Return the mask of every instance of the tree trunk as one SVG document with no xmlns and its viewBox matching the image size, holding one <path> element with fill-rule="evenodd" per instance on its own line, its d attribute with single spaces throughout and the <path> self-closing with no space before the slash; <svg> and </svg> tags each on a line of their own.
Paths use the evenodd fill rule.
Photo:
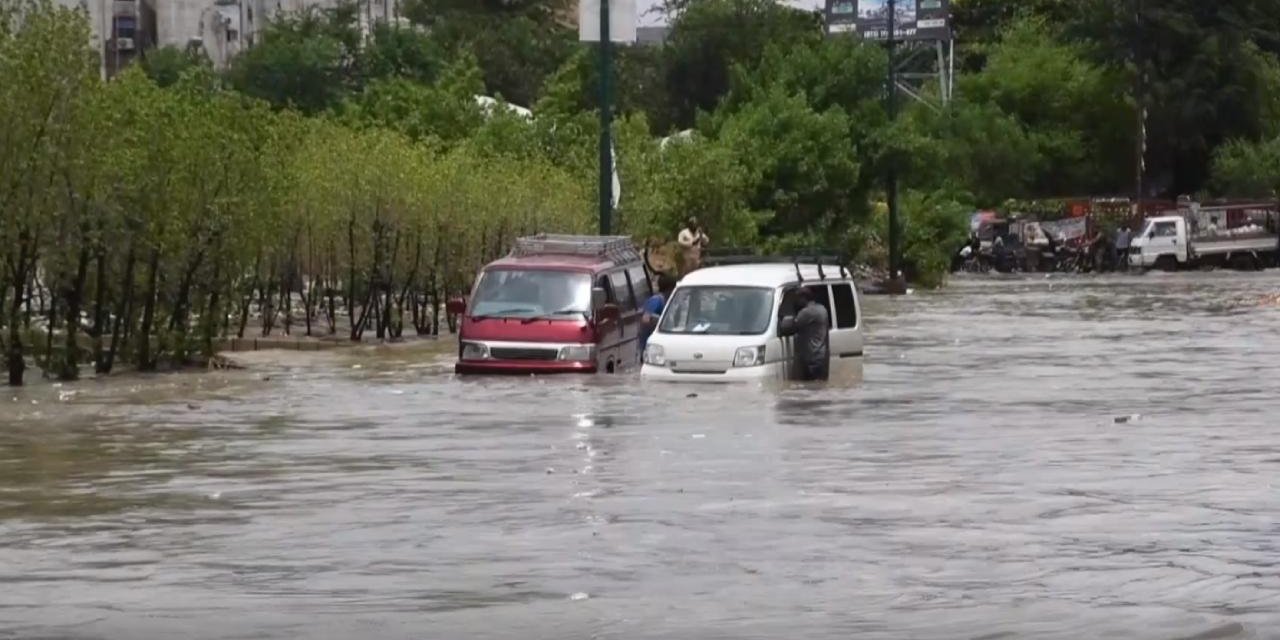
<svg viewBox="0 0 1280 640">
<path fill-rule="evenodd" d="M 357 321 L 354 305 L 356 293 L 356 268 L 355 227 L 355 219 L 353 215 L 348 224 L 348 243 L 349 263 L 347 287 L 347 292 L 345 300 L 350 327 L 352 340 L 358 340 Z"/>
<path fill-rule="evenodd" d="M 79 254 L 75 279 L 68 292 L 66 304 L 66 345 L 62 365 L 58 374 L 59 379 L 66 381 L 78 379 L 79 375 L 79 356 L 78 337 L 85 285 L 87 280 L 90 257 L 89 247 L 87 243 L 81 250 Z"/>
<path fill-rule="evenodd" d="M 146 297 L 144 301 L 143 314 L 138 336 L 137 363 L 138 369 L 144 371 L 154 371 L 157 367 L 151 347 L 151 336 L 153 328 L 158 294 L 159 262 L 160 257 L 158 249 L 152 249 L 148 263 L 148 280 Z"/>
<path fill-rule="evenodd" d="M 21 338 L 21 317 L 28 279 L 27 265 L 34 260 L 28 255 L 31 250 L 29 236 L 25 231 L 19 233 L 19 250 L 16 263 L 11 263 L 11 284 L 14 296 L 10 304 L 8 327 L 9 331 L 7 360 L 8 380 L 10 386 L 20 386 L 24 384 L 25 365 L 24 350 Z"/>
<path fill-rule="evenodd" d="M 211 361 L 215 353 L 213 341 L 216 332 L 218 312 L 220 301 L 220 293 L 222 288 L 219 283 L 222 263 L 220 259 L 214 261 L 212 284 L 207 305 L 205 312 L 202 316 L 201 321 L 203 326 L 202 335 L 203 354 L 206 359 Z"/>
<path fill-rule="evenodd" d="M 258 288 L 260 278 L 261 256 L 260 252 L 255 259 L 255 263 L 253 273 L 254 274 L 248 290 L 241 298 L 240 314 L 239 323 L 237 334 L 237 338 L 243 338 L 245 334 L 253 298 L 254 294 Z"/>
<path fill-rule="evenodd" d="M 132 239 L 128 248 L 121 295 L 116 307 L 116 316 L 111 333 L 111 340 L 109 348 L 104 360 L 97 368 L 98 374 L 107 374 L 112 371 L 119 346 L 125 340 L 123 336 L 127 333 L 132 322 L 133 308 L 134 274 L 136 262 L 136 248 Z"/>
<path fill-rule="evenodd" d="M 105 251 L 101 247 L 97 247 L 95 258 L 95 281 L 94 322 L 92 330 L 93 346 L 93 357 L 96 373 L 104 373 L 101 369 L 104 359 L 104 334 L 106 330 L 107 283 Z"/>
<path fill-rule="evenodd" d="M 9 328 L 7 362 L 8 380 L 9 386 L 22 386 L 24 382 L 25 364 L 23 346 L 21 339 L 21 311 L 26 279 L 24 273 L 12 278 L 13 298 L 10 304 L 8 330 Z"/>
</svg>

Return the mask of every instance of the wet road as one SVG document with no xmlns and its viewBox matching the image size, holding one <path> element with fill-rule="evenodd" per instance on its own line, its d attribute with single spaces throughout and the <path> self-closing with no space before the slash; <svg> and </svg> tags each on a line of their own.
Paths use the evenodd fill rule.
<svg viewBox="0 0 1280 640">
<path fill-rule="evenodd" d="M 251 371 L 118 379 L 0 393 L 0 638 L 1093 638 L 1280 637 L 1280 399 L 1280 305 L 1262 297 L 1280 291 L 1280 274 L 959 281 L 942 293 L 869 301 L 870 343 L 860 386 L 772 393 L 741 389 L 636 387 L 636 380 L 456 380 L 440 357 L 419 348 L 311 354 L 256 354 Z"/>
</svg>

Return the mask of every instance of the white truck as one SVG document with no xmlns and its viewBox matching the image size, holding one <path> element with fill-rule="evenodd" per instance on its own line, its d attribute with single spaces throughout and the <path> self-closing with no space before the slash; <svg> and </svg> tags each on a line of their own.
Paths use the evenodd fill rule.
<svg viewBox="0 0 1280 640">
<path fill-rule="evenodd" d="M 1237 205 L 1216 207 L 1190 207 L 1172 215 L 1148 218 L 1140 232 L 1134 235 L 1129 250 L 1129 263 L 1132 268 L 1173 271 L 1180 268 L 1223 267 L 1242 269 L 1257 269 L 1274 264 L 1280 248 L 1280 235 L 1277 231 L 1277 211 L 1270 205 Z"/>
</svg>

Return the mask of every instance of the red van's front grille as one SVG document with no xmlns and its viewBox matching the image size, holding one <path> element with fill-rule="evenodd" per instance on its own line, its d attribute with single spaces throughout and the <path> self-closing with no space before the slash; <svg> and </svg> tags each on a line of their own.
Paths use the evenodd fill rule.
<svg viewBox="0 0 1280 640">
<path fill-rule="evenodd" d="M 554 348 L 528 348 L 506 347 L 492 347 L 490 351 L 491 358 L 499 360 L 553 361 L 558 359 L 559 350 Z"/>
</svg>

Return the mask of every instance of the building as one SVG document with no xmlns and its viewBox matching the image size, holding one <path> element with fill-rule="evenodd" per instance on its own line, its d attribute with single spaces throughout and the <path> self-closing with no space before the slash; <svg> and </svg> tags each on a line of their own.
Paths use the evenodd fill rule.
<svg viewBox="0 0 1280 640">
<path fill-rule="evenodd" d="M 310 9 L 333 9 L 341 4 L 340 0 L 153 0 L 159 4 L 156 12 L 157 34 L 156 45 L 202 49 L 216 69 L 224 69 L 237 54 L 260 41 L 262 32 L 270 21 L 281 15 L 301 12 Z M 399 0 L 360 0 L 356 2 L 361 30 L 367 34 L 374 24 L 399 17 Z"/>
<path fill-rule="evenodd" d="M 57 0 L 61 6 L 81 9 L 89 17 L 91 46 L 99 54 L 101 74 L 103 78 L 111 77 L 139 58 L 144 50 L 155 46 L 155 12 L 150 0 Z"/>
<path fill-rule="evenodd" d="M 282 14 L 301 12 L 309 8 L 328 9 L 337 7 L 341 0 L 56 0 L 63 6 L 79 8 L 86 12 L 90 22 L 92 47 L 100 54 L 102 78 L 109 78 L 145 55 L 145 51 L 159 47 L 201 50 L 216 68 L 223 70 L 238 53 L 260 41 L 262 31 L 269 21 Z M 361 29 L 367 34 L 377 22 L 398 18 L 400 0 L 360 0 L 357 4 Z"/>
</svg>

